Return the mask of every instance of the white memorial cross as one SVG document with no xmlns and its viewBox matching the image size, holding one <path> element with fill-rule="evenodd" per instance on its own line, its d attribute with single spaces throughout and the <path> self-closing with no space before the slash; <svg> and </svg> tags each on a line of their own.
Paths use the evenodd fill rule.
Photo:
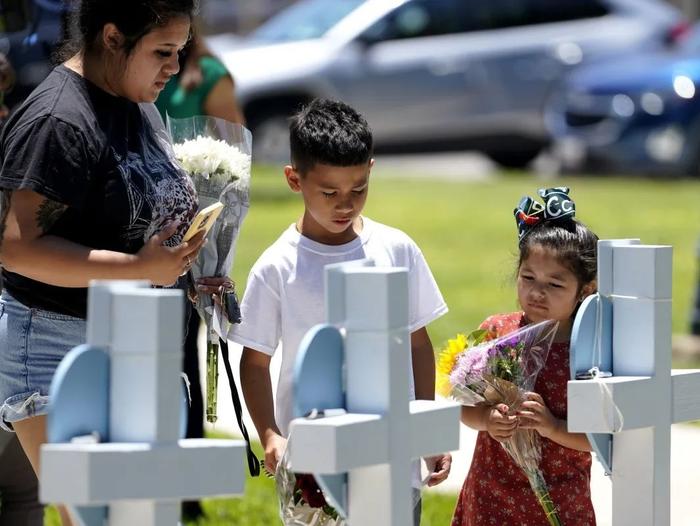
<svg viewBox="0 0 700 526">
<path fill-rule="evenodd" d="M 243 469 L 245 446 L 242 441 L 196 439 L 180 440 L 183 387 L 181 374 L 183 335 L 183 294 L 180 290 L 144 288 L 145 282 L 101 282 L 91 286 L 88 322 L 88 344 L 108 350 L 109 359 L 108 388 L 109 405 L 107 443 L 70 442 L 45 444 L 41 449 L 40 499 L 44 502 L 63 503 L 71 507 L 108 505 L 107 524 L 114 526 L 148 525 L 173 526 L 179 522 L 181 500 L 243 493 L 245 477 Z M 80 377 L 66 387 L 79 389 Z M 79 414 L 82 407 L 76 406 L 69 411 Z M 100 391 L 86 395 L 105 396 Z M 86 415 L 87 422 L 94 415 Z"/>
<path fill-rule="evenodd" d="M 612 433 L 612 508 L 614 525 L 647 525 L 662 526 L 670 524 L 670 470 L 671 424 L 700 419 L 700 370 L 671 370 L 671 306 L 672 248 L 668 246 L 649 246 L 602 240 L 599 244 L 599 296 L 612 304 L 612 334 L 601 335 L 612 339 L 612 378 L 570 381 L 568 385 L 568 427 L 570 432 Z M 606 324 L 598 324 L 598 330 Z"/>
<path fill-rule="evenodd" d="M 328 321 L 344 330 L 345 394 L 347 414 L 313 420 L 300 418 L 291 421 L 290 465 L 295 472 L 321 474 L 336 474 L 349 473 L 347 495 L 349 524 L 356 526 L 406 526 L 412 524 L 412 459 L 458 449 L 460 406 L 452 402 L 424 401 L 410 401 L 409 384 L 411 349 L 408 325 L 408 274 L 406 269 L 362 267 L 355 264 L 327 266 L 326 283 L 326 306 Z"/>
</svg>

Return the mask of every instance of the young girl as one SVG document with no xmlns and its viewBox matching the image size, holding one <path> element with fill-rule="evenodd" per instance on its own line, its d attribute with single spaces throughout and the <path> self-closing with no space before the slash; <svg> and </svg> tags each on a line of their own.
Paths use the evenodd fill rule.
<svg viewBox="0 0 700 526">
<path fill-rule="evenodd" d="M 535 429 L 541 437 L 542 455 L 540 466 L 563 525 L 579 526 L 596 525 L 590 490 L 591 448 L 585 435 L 567 432 L 567 381 L 569 377 L 569 342 L 574 315 L 581 301 L 596 290 L 597 236 L 574 218 L 575 205 L 568 196 L 568 187 L 540 190 L 544 205 L 528 197 L 523 198 L 515 212 L 519 233 L 519 259 L 517 271 L 517 291 L 521 312 L 491 316 L 480 326 L 500 337 L 526 325 L 552 319 L 559 321 L 559 328 L 543 369 L 539 373 L 534 392 L 528 394 L 528 399 L 516 413 L 505 405 L 462 407 L 462 422 L 479 431 L 471 466 L 460 495 L 451 526 L 510 525 L 546 526 L 548 522 L 523 472 L 514 463 L 499 442 L 507 440 L 518 428 Z"/>
</svg>

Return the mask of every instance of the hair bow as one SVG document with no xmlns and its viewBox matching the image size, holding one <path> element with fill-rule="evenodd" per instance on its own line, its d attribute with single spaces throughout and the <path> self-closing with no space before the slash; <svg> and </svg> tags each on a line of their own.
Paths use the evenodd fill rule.
<svg viewBox="0 0 700 526">
<path fill-rule="evenodd" d="M 542 222 L 570 220 L 575 216 L 575 203 L 568 197 L 569 187 L 553 187 L 555 188 L 541 189 L 537 192 L 545 203 L 541 203 L 528 196 L 523 196 L 514 211 L 514 213 L 520 241 L 525 237 L 534 226 Z"/>
</svg>

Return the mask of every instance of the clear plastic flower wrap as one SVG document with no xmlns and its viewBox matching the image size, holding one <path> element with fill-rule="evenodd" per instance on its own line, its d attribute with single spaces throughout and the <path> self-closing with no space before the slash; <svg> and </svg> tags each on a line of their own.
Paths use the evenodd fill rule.
<svg viewBox="0 0 700 526">
<path fill-rule="evenodd" d="M 298 474 L 291 471 L 287 450 L 278 465 L 275 475 L 276 484 L 280 507 L 280 517 L 284 526 L 347 526 L 347 522 L 327 503 L 322 491 L 311 474 Z"/>
<path fill-rule="evenodd" d="M 168 129 L 172 139 L 175 156 L 192 178 L 198 194 L 200 210 L 218 201 L 224 205 L 224 209 L 217 219 L 208 236 L 209 242 L 204 246 L 192 268 L 194 278 L 205 276 L 225 276 L 229 274 L 235 254 L 235 245 L 241 226 L 249 208 L 252 138 L 250 131 L 241 125 L 213 117 L 196 116 L 191 118 L 175 119 L 168 117 Z M 211 318 L 212 299 L 206 295 L 199 295 L 197 309 L 205 321 Z"/>
<path fill-rule="evenodd" d="M 195 116 L 190 118 L 176 119 L 168 117 L 167 127 L 173 142 L 174 156 L 192 178 L 198 194 L 200 210 L 218 201 L 225 206 L 207 236 L 208 241 L 201 250 L 191 269 L 192 278 L 229 276 L 235 255 L 235 247 L 242 223 L 249 209 L 252 139 L 251 132 L 241 125 L 217 118 L 205 116 Z M 208 327 L 207 369 L 207 421 L 216 422 L 216 398 L 218 367 L 218 337 L 226 338 L 228 321 L 214 305 L 212 298 L 205 294 L 197 294 L 196 309 Z"/>
<path fill-rule="evenodd" d="M 526 393 L 533 390 L 538 374 L 544 366 L 559 324 L 554 321 L 545 321 L 537 324 L 529 325 L 507 335 L 495 339 L 485 330 L 474 331 L 468 335 L 458 334 L 456 338 L 449 340 L 446 348 L 441 351 L 438 363 L 438 390 L 442 395 L 451 397 L 464 405 L 471 406 L 486 404 L 490 406 L 505 404 L 509 409 L 509 414 L 517 414 L 526 398 Z M 532 429 L 517 429 L 511 438 L 501 443 L 514 461 L 524 472 L 551 526 L 558 526 L 560 522 L 555 505 L 552 501 L 539 465 L 541 458 L 541 445 L 538 433 Z"/>
</svg>

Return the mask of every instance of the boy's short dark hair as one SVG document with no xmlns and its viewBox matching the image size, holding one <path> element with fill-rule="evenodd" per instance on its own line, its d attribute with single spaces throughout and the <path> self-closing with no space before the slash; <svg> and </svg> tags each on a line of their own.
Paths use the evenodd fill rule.
<svg viewBox="0 0 700 526">
<path fill-rule="evenodd" d="M 341 102 L 316 98 L 290 119 L 290 149 L 292 165 L 303 176 L 317 164 L 347 167 L 368 163 L 372 156 L 373 148 L 372 132 L 365 119 L 351 107 Z"/>
</svg>

